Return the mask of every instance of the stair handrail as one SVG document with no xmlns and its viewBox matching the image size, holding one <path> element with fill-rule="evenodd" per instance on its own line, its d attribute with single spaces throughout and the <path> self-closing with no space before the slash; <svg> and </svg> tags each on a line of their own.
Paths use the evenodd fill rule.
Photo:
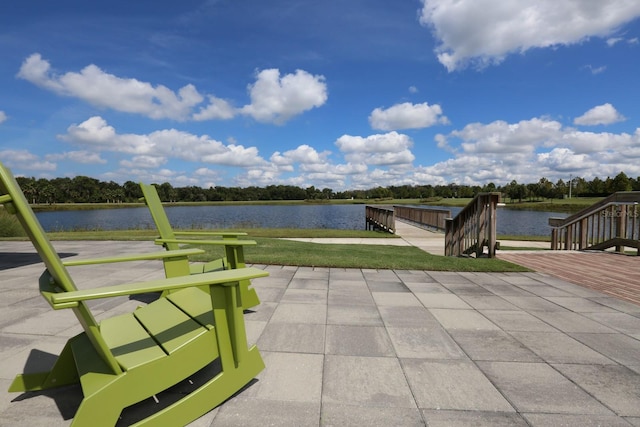
<svg viewBox="0 0 640 427">
<path fill-rule="evenodd" d="M 551 238 L 551 250 L 558 250 L 562 249 L 569 250 L 573 249 L 584 250 L 589 249 L 604 250 L 614 246 L 617 252 L 623 252 L 625 246 L 636 247 L 640 256 L 640 225 L 638 205 L 640 204 L 640 191 L 627 191 L 623 192 L 617 192 L 586 208 L 566 218 L 550 217 L 547 224 L 552 227 Z M 596 222 L 597 217 L 602 215 L 614 207 L 620 210 L 606 215 L 610 218 L 611 223 L 601 223 L 601 218 Z M 628 212 L 627 206 L 634 206 L 632 214 Z M 597 236 L 594 236 L 593 229 L 597 229 Z M 616 222 L 612 222 L 615 216 Z"/>
<path fill-rule="evenodd" d="M 487 247 L 489 259 L 495 257 L 497 246 L 496 232 L 497 216 L 497 208 L 502 193 L 496 192 L 488 192 L 486 193 L 478 193 L 471 202 L 466 205 L 454 218 L 447 218 L 445 226 L 445 255 L 452 256 L 468 255 L 474 253 L 478 257 L 483 255 L 485 246 Z"/>
</svg>

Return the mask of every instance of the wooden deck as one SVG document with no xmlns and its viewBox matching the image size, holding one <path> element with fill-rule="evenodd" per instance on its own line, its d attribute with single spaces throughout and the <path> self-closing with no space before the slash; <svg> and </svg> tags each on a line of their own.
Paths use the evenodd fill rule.
<svg viewBox="0 0 640 427">
<path fill-rule="evenodd" d="M 601 252 L 554 251 L 534 252 L 503 251 L 499 253 L 498 258 L 530 268 L 536 271 L 545 273 L 585 287 L 597 290 L 602 292 L 640 305 L 640 257 Z"/>
</svg>

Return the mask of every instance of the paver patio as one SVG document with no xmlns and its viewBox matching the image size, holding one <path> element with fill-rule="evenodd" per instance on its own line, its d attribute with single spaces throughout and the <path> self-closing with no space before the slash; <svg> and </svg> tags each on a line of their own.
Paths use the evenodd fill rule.
<svg viewBox="0 0 640 427">
<path fill-rule="evenodd" d="M 267 367 L 249 387 L 191 425 L 196 426 L 222 426 L 437 425 L 640 425 L 640 306 L 542 273 L 466 273 L 260 266 L 271 274 L 253 282 L 263 304 L 245 314 L 249 340 L 258 344 Z M 53 312 L 37 292 L 37 278 L 43 270 L 28 242 L 0 242 L 0 308 L 0 386 L 6 389 L 14 375 L 36 365 L 49 365 L 68 337 L 80 332 L 66 312 Z M 68 426 L 80 399 L 78 386 L 58 390 L 23 395 L 4 393 L 0 403 L 0 426 Z M 71 271 L 85 286 L 96 286 L 126 278 L 133 281 L 163 276 L 160 264 L 148 260 L 128 269 L 121 265 L 75 268 Z M 149 242 L 53 242 L 57 250 L 69 256 L 86 257 L 155 250 Z M 146 301 L 117 298 L 95 307 L 106 315 L 127 310 Z"/>
</svg>

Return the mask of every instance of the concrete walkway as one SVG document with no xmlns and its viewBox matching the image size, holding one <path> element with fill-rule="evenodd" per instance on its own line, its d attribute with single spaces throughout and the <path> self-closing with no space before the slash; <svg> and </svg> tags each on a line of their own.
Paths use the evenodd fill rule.
<svg viewBox="0 0 640 427">
<path fill-rule="evenodd" d="M 434 255 L 444 255 L 444 233 L 425 229 L 400 220 L 395 220 L 396 234 L 399 238 L 291 238 L 287 240 L 311 242 L 321 244 L 359 244 L 380 245 L 403 246 L 414 246 Z M 548 249 L 551 245 L 547 242 L 517 241 L 504 241 L 503 246 L 520 247 L 541 248 Z"/>
<path fill-rule="evenodd" d="M 253 281 L 263 304 L 245 315 L 250 343 L 257 343 L 267 367 L 248 388 L 195 422 L 191 426 L 498 426 L 596 426 L 640 426 L 640 306 L 542 273 L 471 273 L 257 266 L 268 270 L 271 276 Z M 37 291 L 37 280 L 43 269 L 28 242 L 0 242 L 0 386 L 6 390 L 13 376 L 33 364 L 49 366 L 68 338 L 79 332 L 76 319 L 67 311 L 52 311 Z M 40 393 L 3 393 L 0 402 L 0 426 L 67 426 L 79 403 L 80 391 L 76 386 Z M 72 268 L 71 273 L 81 288 L 163 277 L 160 263 L 150 261 L 125 264 Z M 64 257 L 85 257 L 159 250 L 149 242 L 53 242 Z M 93 306 L 99 318 L 131 310 L 142 301 L 116 298 Z"/>
</svg>

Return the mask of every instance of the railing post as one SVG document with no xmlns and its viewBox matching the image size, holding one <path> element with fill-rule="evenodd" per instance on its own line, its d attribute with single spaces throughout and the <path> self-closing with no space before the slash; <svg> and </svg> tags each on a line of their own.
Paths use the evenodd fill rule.
<svg viewBox="0 0 640 427">
<path fill-rule="evenodd" d="M 587 244 L 588 222 L 588 216 L 587 218 L 583 218 L 579 223 L 579 229 L 578 227 L 579 235 L 578 247 L 580 251 L 581 250 L 585 249 L 588 245 Z"/>
<path fill-rule="evenodd" d="M 489 214 L 490 220 L 488 226 L 488 254 L 489 258 L 494 258 L 496 254 L 497 239 L 496 234 L 497 236 L 496 224 L 497 226 L 497 207 L 499 200 L 499 195 L 494 194 L 490 196 L 490 201 Z"/>
<path fill-rule="evenodd" d="M 452 232 L 453 218 L 445 218 L 445 250 L 444 252 L 445 256 L 452 256 L 452 243 L 453 239 Z"/>
<path fill-rule="evenodd" d="M 620 239 L 626 239 L 627 211 L 627 205 L 620 205 L 619 207 L 620 209 L 617 214 L 616 229 L 616 237 Z M 624 252 L 624 246 L 616 245 L 615 250 L 620 253 Z"/>
<path fill-rule="evenodd" d="M 479 195 L 476 204 L 476 232 L 474 237 L 475 239 L 475 250 L 476 258 L 480 257 L 483 253 L 484 243 L 484 236 L 486 231 L 487 211 L 487 199 L 484 195 Z"/>
</svg>

